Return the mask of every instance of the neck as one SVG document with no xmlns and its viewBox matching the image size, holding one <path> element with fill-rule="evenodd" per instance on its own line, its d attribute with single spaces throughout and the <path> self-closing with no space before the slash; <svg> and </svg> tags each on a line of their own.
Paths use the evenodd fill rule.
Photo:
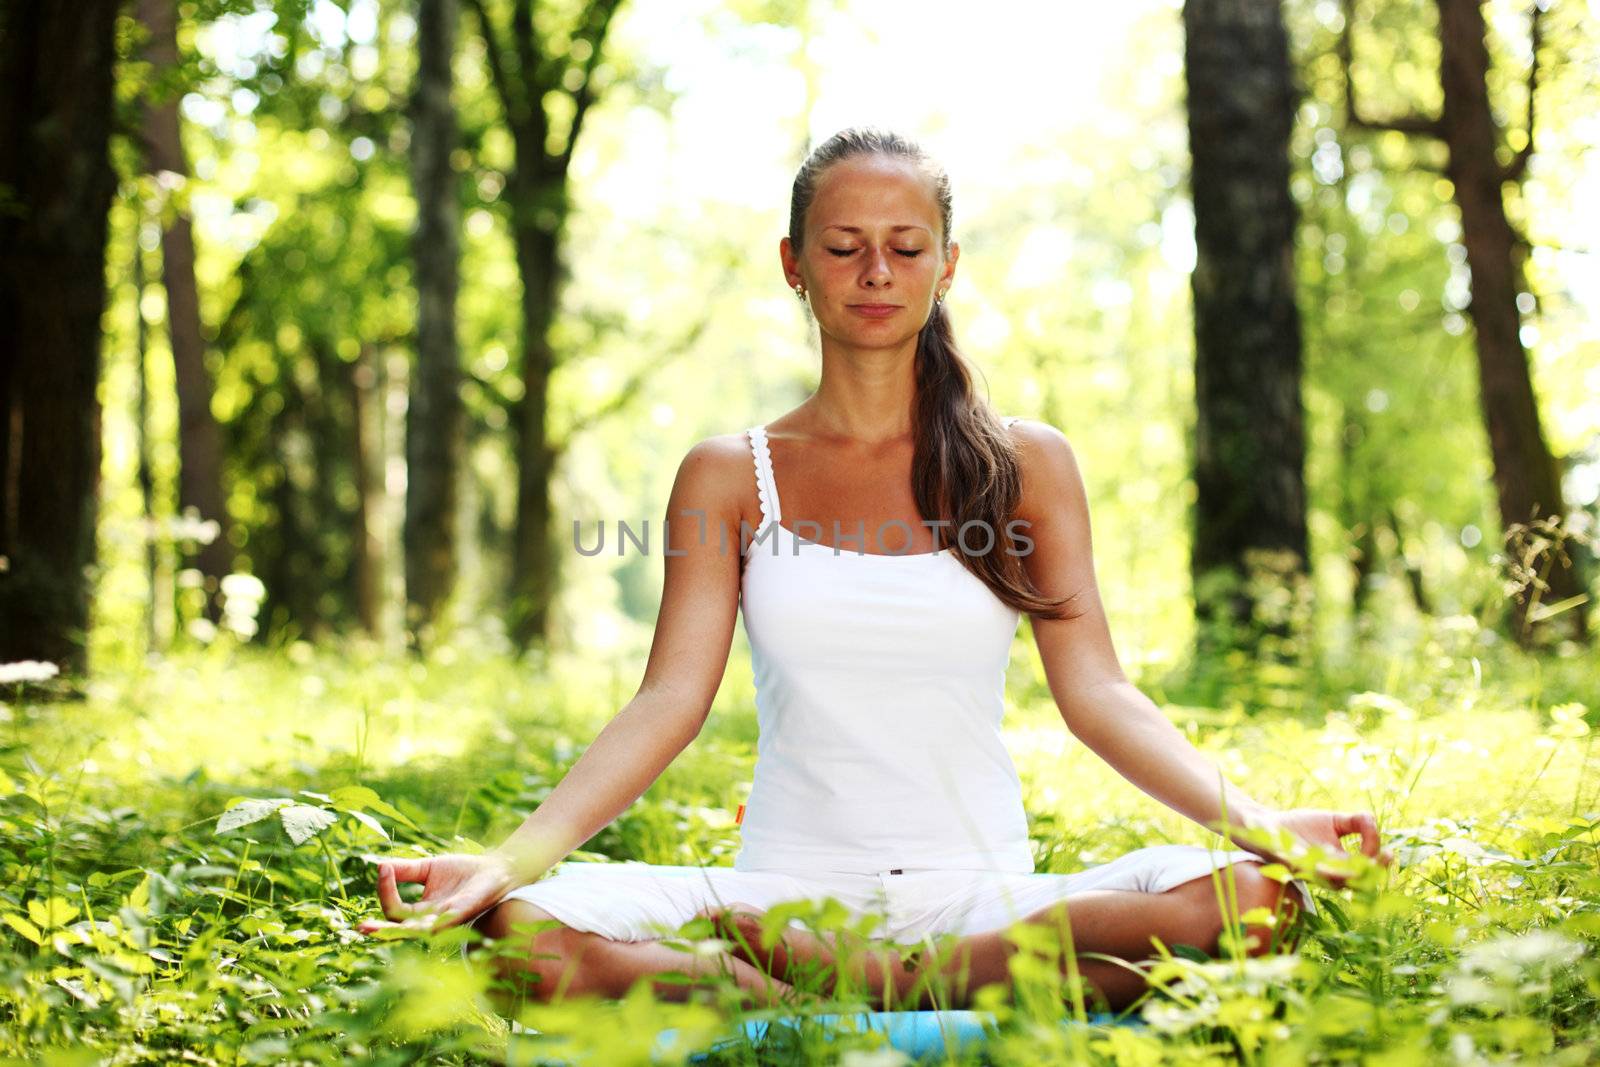
<svg viewBox="0 0 1600 1067">
<path fill-rule="evenodd" d="M 818 435 L 872 444 L 904 437 L 912 433 L 917 335 L 892 348 L 859 348 L 823 338 L 821 378 L 817 390 L 805 405 Z"/>
</svg>

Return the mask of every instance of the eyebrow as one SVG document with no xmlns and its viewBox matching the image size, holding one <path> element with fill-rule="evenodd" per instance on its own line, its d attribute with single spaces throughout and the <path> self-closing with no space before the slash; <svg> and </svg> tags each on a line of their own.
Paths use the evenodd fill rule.
<svg viewBox="0 0 1600 1067">
<path fill-rule="evenodd" d="M 891 227 L 892 231 L 897 232 L 911 230 L 920 230 L 932 234 L 928 227 L 912 225 L 899 225 Z M 858 227 L 833 224 L 822 228 L 825 230 L 830 229 L 839 229 L 847 232 L 860 234 L 864 231 Z"/>
</svg>

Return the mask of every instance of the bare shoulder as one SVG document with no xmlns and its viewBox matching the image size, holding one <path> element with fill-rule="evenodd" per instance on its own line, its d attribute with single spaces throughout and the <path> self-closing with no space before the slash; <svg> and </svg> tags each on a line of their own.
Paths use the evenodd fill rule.
<svg viewBox="0 0 1600 1067">
<path fill-rule="evenodd" d="M 753 472 L 751 448 L 748 435 L 743 430 L 706 437 L 695 443 L 684 456 L 680 466 L 682 470 L 694 469 L 698 476 L 717 475 L 730 475 L 737 469 L 748 466 Z"/>
<path fill-rule="evenodd" d="M 1023 445 L 1025 453 L 1035 451 L 1040 448 L 1059 447 L 1070 447 L 1064 433 L 1048 421 L 1027 417 L 1009 417 L 1008 428 L 1014 440 Z"/>
<path fill-rule="evenodd" d="M 707 437 L 695 443 L 682 457 L 676 474 L 669 511 L 692 509 L 705 512 L 708 520 L 728 522 L 731 533 L 757 500 L 753 456 L 748 437 L 743 430 Z"/>
<path fill-rule="evenodd" d="M 1030 418 L 1017 418 L 1010 423 L 1009 431 L 1018 446 L 1023 485 L 1020 512 L 1025 515 L 1039 514 L 1051 505 L 1059 508 L 1063 502 L 1072 504 L 1084 496 L 1082 476 L 1075 451 L 1063 431 L 1047 421 Z"/>
</svg>

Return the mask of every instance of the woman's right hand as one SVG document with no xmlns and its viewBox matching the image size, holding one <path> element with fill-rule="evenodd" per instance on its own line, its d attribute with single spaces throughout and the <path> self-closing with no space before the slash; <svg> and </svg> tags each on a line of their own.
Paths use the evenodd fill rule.
<svg viewBox="0 0 1600 1067">
<path fill-rule="evenodd" d="M 506 856 L 491 852 L 484 854 L 451 854 L 415 859 L 380 859 L 377 892 L 385 920 L 367 919 L 358 924 L 359 931 L 370 934 L 385 929 L 437 930 L 472 920 L 499 902 L 509 890 L 528 881 L 517 876 Z M 402 901 L 396 884 L 401 881 L 425 885 L 420 901 Z"/>
</svg>

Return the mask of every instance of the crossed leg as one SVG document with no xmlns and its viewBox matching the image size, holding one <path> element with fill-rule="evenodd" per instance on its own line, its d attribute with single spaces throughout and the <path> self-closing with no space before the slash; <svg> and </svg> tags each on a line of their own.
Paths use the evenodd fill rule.
<svg viewBox="0 0 1600 1067">
<path fill-rule="evenodd" d="M 978 989 L 991 984 L 1010 985 L 1009 958 L 1020 950 L 997 929 L 957 939 L 950 957 L 926 964 L 915 950 L 908 952 L 886 942 L 842 941 L 790 927 L 771 947 L 763 945 L 761 912 L 736 904 L 726 909 L 706 908 L 700 913 L 714 920 L 734 946 L 730 952 L 749 964 L 794 983 L 803 975 L 815 976 L 824 995 L 832 995 L 843 976 L 886 1008 L 967 1006 Z M 1150 938 L 1159 938 L 1164 945 L 1188 944 L 1216 954 L 1225 919 L 1209 872 L 1160 893 L 1117 890 L 1086 890 L 1033 912 L 1018 922 L 1048 926 L 1069 933 L 1079 975 L 1111 1011 L 1118 1011 L 1142 996 L 1148 987 L 1142 974 L 1130 966 L 1106 960 L 1081 958 L 1084 952 L 1112 956 L 1129 963 L 1156 955 Z M 1247 924 L 1248 954 L 1261 955 L 1273 950 L 1273 931 L 1291 928 L 1297 915 L 1297 895 L 1260 872 L 1261 863 L 1246 861 L 1230 865 L 1237 889 L 1238 915 L 1262 906 L 1278 917 L 1275 925 Z"/>
<path fill-rule="evenodd" d="M 725 976 L 731 976 L 739 991 L 739 1005 L 744 1008 L 765 1007 L 796 996 L 790 984 L 761 972 L 748 962 L 726 952 L 707 955 L 680 952 L 656 940 L 620 941 L 559 924 L 530 933 L 533 924 L 558 922 L 549 912 L 528 902 L 514 899 L 499 902 L 472 923 L 488 939 L 489 949 L 476 955 L 487 956 L 493 980 L 488 996 L 501 1014 L 512 1017 L 523 1002 L 552 1002 L 567 997 L 590 995 L 611 999 L 623 998 L 640 979 L 651 978 L 653 995 L 664 1001 L 687 1001 L 697 992 L 726 988 Z"/>
</svg>

